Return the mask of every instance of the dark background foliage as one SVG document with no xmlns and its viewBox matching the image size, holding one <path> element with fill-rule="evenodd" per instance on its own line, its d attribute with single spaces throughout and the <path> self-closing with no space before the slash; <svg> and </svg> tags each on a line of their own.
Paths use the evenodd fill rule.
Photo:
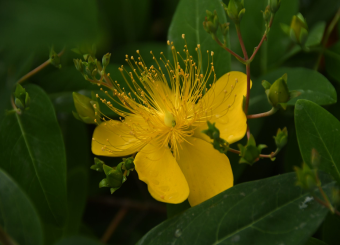
<svg viewBox="0 0 340 245">
<path fill-rule="evenodd" d="M 167 206 L 152 199 L 145 184 L 139 180 L 135 171 L 118 191 L 111 196 L 108 189 L 99 189 L 98 184 L 104 174 L 89 170 L 94 158 L 89 147 L 94 126 L 80 123 L 71 115 L 74 108 L 72 96 L 73 91 L 88 95 L 97 88 L 84 80 L 74 67 L 73 58 L 82 58 L 70 49 L 81 46 L 88 53 L 93 52 L 93 43 L 96 47 L 96 57 L 100 58 L 107 52 L 112 53 L 109 71 L 114 79 L 120 79 L 119 66 L 125 63 L 125 54 L 133 55 L 139 49 L 147 64 L 151 64 L 150 49 L 156 53 L 167 50 L 168 31 L 179 1 L 175 0 L 48 0 L 13 0 L 0 2 L 0 131 L 1 135 L 0 152 L 0 191 L 4 188 L 9 191 L 0 195 L 0 208 L 10 208 L 6 202 L 11 194 L 18 206 L 18 211 L 5 217 L 0 217 L 0 226 L 6 223 L 8 233 L 29 245 L 31 236 L 39 236 L 38 244 L 53 244 L 63 237 L 82 236 L 97 240 L 111 234 L 107 244 L 134 244 L 155 226 L 167 219 Z M 259 52 L 252 66 L 252 79 L 255 85 L 252 90 L 250 108 L 251 113 L 263 112 L 269 108 L 260 82 L 265 79 L 271 82 L 288 72 L 288 83 L 291 89 L 302 89 L 320 92 L 318 96 L 313 93 L 305 98 L 323 106 L 340 120 L 340 111 L 337 104 L 331 106 L 336 100 L 336 93 L 331 86 L 328 91 L 310 72 L 304 73 L 303 68 L 313 69 L 319 53 L 298 53 L 286 59 L 281 59 L 295 46 L 280 29 L 280 21 L 289 25 L 292 15 L 300 12 L 304 15 L 310 28 L 322 21 L 328 25 L 340 6 L 340 0 L 282 0 L 283 4 L 274 23 L 266 44 L 265 52 Z M 288 127 L 289 143 L 274 162 L 264 158 L 253 166 L 239 165 L 237 155 L 227 154 L 231 160 L 235 177 L 235 185 L 291 172 L 294 165 L 301 165 L 302 161 L 297 140 L 294 119 L 294 107 L 290 106 L 286 111 L 281 110 L 272 117 L 251 122 L 251 128 L 257 142 L 267 144 L 270 150 L 275 147 L 272 137 L 278 128 Z M 14 114 L 5 119 L 5 111 L 11 109 L 10 98 L 17 80 L 25 74 L 47 60 L 52 44 L 57 53 L 65 47 L 65 52 L 61 58 L 62 69 L 49 66 L 23 84 L 32 98 L 32 107 L 24 116 L 30 119 L 21 125 Z M 250 53 L 260 40 L 264 28 L 261 11 L 268 1 L 245 0 L 247 11 L 241 26 L 247 49 Z M 329 214 L 314 236 L 332 245 L 339 244 L 340 219 Z M 332 83 L 337 93 L 340 89 L 340 60 L 333 57 L 322 57 L 318 71 Z M 28 142 L 31 147 L 44 143 L 35 141 L 40 134 L 48 142 L 52 142 L 59 159 L 54 158 L 55 154 L 45 149 L 36 156 L 30 157 L 30 149 L 23 149 Z M 29 220 L 32 230 L 25 238 L 15 235 L 15 215 L 22 215 L 23 224 Z M 339 23 L 332 33 L 326 46 L 340 55 L 339 34 Z M 99 244 L 79 237 L 73 237 L 58 241 L 57 245 L 80 244 Z M 35 173 L 37 177 L 30 177 L 36 169 L 19 165 L 21 158 L 30 158 L 34 166 L 42 166 L 42 173 Z M 55 135 L 44 131 L 44 120 L 54 120 L 56 114 L 58 124 L 53 124 Z M 34 186 L 45 182 L 56 181 L 52 190 L 35 191 Z M 232 49 L 241 54 L 235 31 L 231 27 L 230 40 Z M 188 208 L 187 204 L 174 207 L 168 206 L 168 216 Z M 182 30 L 177 26 L 168 35 L 174 39 L 179 39 Z M 13 136 L 23 127 L 29 128 L 21 141 Z M 113 167 L 120 162 L 120 158 L 100 158 Z M 233 57 L 230 64 L 232 70 L 245 70 Z M 44 201 L 53 203 L 51 210 L 38 206 Z M 206 9 L 202 8 L 200 24 L 204 19 Z M 18 151 L 17 160 L 12 157 L 12 150 Z M 13 228 L 7 223 L 6 219 L 13 219 Z M 58 214 L 53 222 L 49 221 L 52 214 Z M 61 169 L 68 169 L 59 176 Z M 185 10 L 191 13 L 189 4 Z"/>
</svg>

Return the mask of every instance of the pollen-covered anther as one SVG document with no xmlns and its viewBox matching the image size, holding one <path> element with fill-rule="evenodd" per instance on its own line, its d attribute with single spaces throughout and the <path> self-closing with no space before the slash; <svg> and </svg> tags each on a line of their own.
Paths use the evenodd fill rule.
<svg viewBox="0 0 340 245">
<path fill-rule="evenodd" d="M 214 54 L 213 50 L 212 52 L 211 50 L 211 56 L 215 55 Z"/>
<path fill-rule="evenodd" d="M 182 34 L 182 39 L 185 39 L 185 34 Z"/>
</svg>

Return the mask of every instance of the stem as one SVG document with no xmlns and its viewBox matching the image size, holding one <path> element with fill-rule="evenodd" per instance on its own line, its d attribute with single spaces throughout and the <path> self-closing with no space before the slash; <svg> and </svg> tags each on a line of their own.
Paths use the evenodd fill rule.
<svg viewBox="0 0 340 245">
<path fill-rule="evenodd" d="M 44 68 L 47 67 L 50 63 L 50 59 L 49 59 L 43 63 L 39 66 L 34 69 L 19 79 L 17 82 L 19 84 L 23 82 L 40 71 Z M 64 53 L 65 49 L 63 49 L 58 55 L 59 57 Z"/>
<path fill-rule="evenodd" d="M 241 33 L 240 26 L 239 24 L 236 24 L 236 29 L 238 37 L 242 51 L 244 56 L 244 60 L 248 61 L 248 55 L 246 50 L 245 47 L 242 37 Z"/>
<path fill-rule="evenodd" d="M 121 221 L 122 221 L 126 214 L 128 210 L 128 208 L 124 207 L 122 207 L 118 212 L 114 218 L 112 220 L 109 226 L 105 232 L 101 239 L 101 242 L 106 243 L 110 238 L 118 226 Z"/>
<path fill-rule="evenodd" d="M 220 46 L 227 51 L 236 58 L 243 63 L 246 61 L 240 56 L 231 50 L 223 44 L 221 42 L 218 38 L 216 34 L 214 34 L 214 39 L 217 43 Z"/>
<path fill-rule="evenodd" d="M 252 115 L 247 115 L 248 120 L 249 119 L 252 119 L 266 117 L 272 115 L 277 112 L 278 109 L 277 109 L 273 107 L 272 109 L 266 112 Z"/>
<path fill-rule="evenodd" d="M 321 200 L 317 197 L 315 195 L 313 196 L 315 201 L 316 201 L 320 204 L 326 207 L 332 211 L 328 203 L 325 202 Z M 340 212 L 337 210 L 333 208 L 333 213 L 338 214 L 336 215 L 340 216 Z"/>
<path fill-rule="evenodd" d="M 330 36 L 332 32 L 340 17 L 340 9 L 338 9 L 338 10 L 331 22 L 326 31 L 324 39 L 322 43 L 323 50 L 319 55 L 316 63 L 314 67 L 314 70 L 318 70 L 321 60 L 322 57 Z"/>
<path fill-rule="evenodd" d="M 264 41 L 265 39 L 266 41 L 267 34 L 272 25 L 274 17 L 274 15 L 272 15 L 269 23 L 269 27 L 266 30 L 259 44 L 255 49 L 252 55 L 249 59 L 251 62 L 255 57 L 255 56 L 260 48 Z"/>
<path fill-rule="evenodd" d="M 277 155 L 279 151 L 277 148 L 276 151 L 271 153 L 272 154 L 260 154 L 259 157 L 262 158 L 267 158 L 271 159 Z M 240 151 L 235 149 L 229 148 L 228 151 L 236 154 L 241 154 L 241 152 Z"/>
</svg>

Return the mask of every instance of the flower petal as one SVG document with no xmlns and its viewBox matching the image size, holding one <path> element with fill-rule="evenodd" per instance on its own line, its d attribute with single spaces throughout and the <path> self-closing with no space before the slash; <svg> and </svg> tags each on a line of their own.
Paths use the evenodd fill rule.
<svg viewBox="0 0 340 245">
<path fill-rule="evenodd" d="M 202 99 L 203 104 L 210 108 L 213 115 L 213 117 L 208 119 L 211 123 L 216 122 L 216 126 L 220 131 L 220 137 L 224 139 L 231 144 L 243 138 L 246 132 L 247 126 L 247 119 L 242 107 L 243 105 L 243 96 L 246 96 L 247 90 L 247 75 L 241 72 L 233 71 L 222 76 L 207 92 Z M 208 128 L 206 123 L 203 124 L 196 129 L 194 136 L 210 142 L 209 137 L 200 132 Z"/>
<path fill-rule="evenodd" d="M 182 202 L 188 198 L 189 192 L 188 184 L 180 168 L 168 147 L 162 147 L 151 144 L 148 144 L 138 153 L 134 161 L 136 170 L 140 180 L 144 181 L 148 185 L 148 189 L 151 195 L 157 200 L 163 202 L 176 204 Z"/>
<path fill-rule="evenodd" d="M 130 155 L 136 152 L 144 146 L 145 144 L 130 134 L 130 128 L 126 124 L 116 120 L 110 120 L 112 121 L 103 122 L 99 125 L 96 128 L 93 135 L 92 146 L 92 150 L 93 154 L 103 156 L 119 157 L 124 156 Z"/>
<path fill-rule="evenodd" d="M 189 197 L 188 199 L 191 206 L 195 206 L 208 199 L 233 186 L 233 175 L 229 160 L 227 156 L 215 150 L 211 144 L 201 139 L 189 137 L 186 142 L 181 143 L 181 147 L 179 150 L 179 156 L 178 163 L 189 185 L 190 191 Z"/>
</svg>

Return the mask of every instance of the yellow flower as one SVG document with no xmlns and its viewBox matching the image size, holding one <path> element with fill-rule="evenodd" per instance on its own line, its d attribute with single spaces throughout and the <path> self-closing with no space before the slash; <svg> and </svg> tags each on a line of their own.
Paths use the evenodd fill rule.
<svg viewBox="0 0 340 245">
<path fill-rule="evenodd" d="M 229 160 L 226 155 L 219 152 L 213 148 L 210 138 L 200 131 L 207 129 L 207 121 L 216 122 L 216 126 L 220 131 L 222 137 L 230 143 L 238 141 L 246 134 L 246 117 L 242 108 L 243 98 L 246 94 L 246 74 L 239 72 L 229 72 L 216 81 L 213 63 L 213 52 L 211 52 L 211 62 L 204 73 L 201 66 L 202 53 L 199 44 L 196 49 L 198 60 L 196 64 L 185 44 L 183 54 L 176 51 L 173 43 L 167 42 L 171 48 L 174 61 L 173 65 L 161 52 L 162 58 L 158 59 L 152 54 L 157 65 L 148 68 L 140 56 L 136 59 L 132 57 L 126 59 L 134 72 L 127 72 L 124 67 L 120 68 L 127 85 L 125 89 L 116 81 L 112 83 L 112 93 L 105 92 L 120 108 L 114 107 L 111 102 L 101 98 L 102 102 L 115 112 L 121 116 L 120 120 L 112 120 L 103 115 L 104 122 L 97 126 L 94 132 L 92 144 L 92 151 L 96 155 L 119 157 L 135 154 L 135 167 L 140 179 L 145 182 L 151 195 L 158 201 L 169 203 L 180 203 L 188 199 L 192 207 L 208 199 L 233 186 L 233 175 Z"/>
</svg>

